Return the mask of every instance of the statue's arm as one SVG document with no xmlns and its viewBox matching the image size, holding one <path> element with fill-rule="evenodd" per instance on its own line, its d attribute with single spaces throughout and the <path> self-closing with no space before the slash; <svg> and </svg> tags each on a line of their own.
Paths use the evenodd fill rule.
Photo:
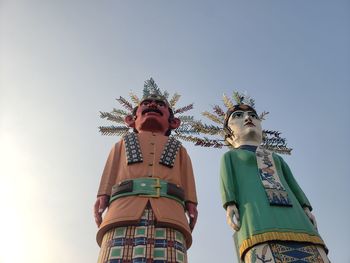
<svg viewBox="0 0 350 263">
<path fill-rule="evenodd" d="M 240 228 L 240 217 L 238 209 L 236 205 L 234 204 L 233 204 L 226 207 L 226 219 L 227 223 L 230 227 L 236 231 L 238 231 Z"/>
<path fill-rule="evenodd" d="M 181 174 L 180 174 L 185 196 L 185 209 L 189 217 L 189 225 L 191 230 L 193 230 L 195 226 L 198 217 L 197 204 L 197 198 L 195 182 L 191 160 L 185 148 L 181 146 L 180 155 L 180 159 L 181 169 L 180 167 Z"/>
<path fill-rule="evenodd" d="M 109 200 L 109 196 L 105 195 L 101 195 L 103 196 L 98 196 L 96 201 L 94 205 L 94 216 L 96 224 L 99 227 L 102 222 L 102 215 L 105 210 L 108 206 Z"/>
<path fill-rule="evenodd" d="M 233 163 L 229 153 L 227 153 L 221 158 L 220 175 L 220 187 L 223 205 L 223 206 L 226 211 L 226 220 L 228 225 L 232 228 L 237 231 L 240 229 L 240 218 L 235 191 L 235 187 L 234 180 L 235 176 L 233 167 Z"/>
<path fill-rule="evenodd" d="M 285 161 L 280 157 L 279 157 L 281 164 L 282 170 L 284 177 L 286 180 L 289 187 L 292 191 L 296 197 L 302 207 L 308 207 L 310 211 L 312 211 L 312 207 L 308 199 L 303 191 L 295 179 L 289 167 Z"/>
<path fill-rule="evenodd" d="M 94 206 L 94 215 L 95 221 L 98 227 L 102 222 L 102 215 L 108 206 L 111 193 L 112 186 L 116 181 L 116 170 L 118 166 L 120 143 L 114 145 L 111 150 L 108 157 L 102 174 L 96 200 Z"/>
<path fill-rule="evenodd" d="M 303 207 L 304 211 L 308 217 L 309 219 L 316 229 L 317 229 L 317 224 L 315 216 L 313 215 L 308 207 L 304 207 L 304 209 Z"/>
<path fill-rule="evenodd" d="M 312 209 L 312 207 L 310 203 L 305 194 L 295 179 L 289 167 L 285 161 L 281 158 L 280 157 L 283 173 L 288 184 L 290 188 L 291 189 L 298 200 L 304 211 L 307 216 L 316 229 L 317 229 L 317 224 L 315 216 L 311 213 Z"/>
</svg>

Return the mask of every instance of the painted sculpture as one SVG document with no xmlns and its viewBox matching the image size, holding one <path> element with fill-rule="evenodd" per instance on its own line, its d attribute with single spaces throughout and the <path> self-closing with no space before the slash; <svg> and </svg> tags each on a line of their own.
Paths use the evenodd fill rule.
<svg viewBox="0 0 350 263">
<path fill-rule="evenodd" d="M 221 135 L 225 140 L 191 137 L 197 145 L 206 146 L 221 147 L 226 144 L 232 149 L 224 154 L 221 161 L 220 184 L 223 206 L 226 211 L 227 222 L 235 232 L 234 239 L 239 262 L 249 263 L 254 262 L 329 262 L 326 254 L 328 250 L 318 232 L 315 218 L 311 212 L 312 208 L 310 203 L 295 179 L 288 165 L 278 153 L 290 153 L 291 149 L 287 148 L 285 139 L 281 138 L 279 132 L 262 130 L 261 122 L 268 112 L 264 112 L 259 117 L 254 107 L 254 100 L 234 91 L 233 99 L 237 100 L 235 105 L 230 98 L 224 95 L 224 104 L 228 109 L 225 113 L 220 106 L 214 106 L 213 113 L 207 112 L 202 113 L 222 126 L 208 125 L 199 122 L 193 125 L 198 132 L 210 135 Z"/>
<path fill-rule="evenodd" d="M 174 117 L 192 108 L 192 104 L 175 110 L 175 105 L 180 97 L 177 93 L 168 101 L 168 92 L 161 92 L 152 78 L 145 82 L 142 100 L 132 93 L 130 96 L 135 106 L 121 96 L 118 100 L 127 111 L 115 109 L 111 112 L 101 112 L 101 117 L 119 123 L 124 123 L 128 126 L 110 126 L 99 127 L 103 135 L 121 135 L 122 139 L 113 146 L 106 163 L 101 179 L 94 210 L 95 221 L 99 228 L 97 235 L 97 241 L 101 248 L 98 263 L 125 262 L 162 262 L 166 263 L 187 262 L 187 251 L 192 242 L 191 234 L 197 219 L 197 201 L 194 177 L 191 162 L 186 150 L 176 138 L 177 134 L 181 135 L 181 117 Z M 172 130 L 176 131 L 175 136 L 170 135 Z M 188 212 L 189 221 L 186 216 Z"/>
</svg>

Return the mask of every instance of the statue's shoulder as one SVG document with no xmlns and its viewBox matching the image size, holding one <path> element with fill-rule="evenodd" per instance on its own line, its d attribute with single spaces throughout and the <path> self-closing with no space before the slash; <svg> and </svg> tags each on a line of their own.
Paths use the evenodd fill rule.
<svg viewBox="0 0 350 263">
<path fill-rule="evenodd" d="M 223 160 L 224 159 L 231 158 L 235 156 L 237 156 L 239 150 L 237 149 L 231 148 L 233 149 L 230 149 L 222 155 Z"/>
<path fill-rule="evenodd" d="M 112 145 L 112 149 L 116 150 L 122 147 L 124 143 L 124 141 L 122 137 L 121 139 L 120 139 L 117 141 Z"/>
<path fill-rule="evenodd" d="M 169 136 L 167 141 L 166 146 L 166 147 L 170 148 L 169 147 L 174 149 L 175 150 L 181 152 L 179 153 L 183 152 L 187 154 L 187 150 L 186 149 L 180 140 L 179 140 L 173 136 Z"/>
<path fill-rule="evenodd" d="M 116 150 L 122 147 L 125 147 L 125 144 L 128 144 L 130 142 L 134 142 L 139 139 L 138 138 L 137 134 L 133 132 L 128 132 L 123 135 L 113 144 L 112 149 Z"/>
<path fill-rule="evenodd" d="M 168 139 L 169 142 L 175 143 L 181 145 L 182 145 L 181 141 L 179 140 L 174 136 L 169 136 Z"/>
<path fill-rule="evenodd" d="M 272 152 L 272 156 L 276 159 L 280 161 L 284 161 L 283 157 L 279 154 L 275 152 Z"/>
</svg>

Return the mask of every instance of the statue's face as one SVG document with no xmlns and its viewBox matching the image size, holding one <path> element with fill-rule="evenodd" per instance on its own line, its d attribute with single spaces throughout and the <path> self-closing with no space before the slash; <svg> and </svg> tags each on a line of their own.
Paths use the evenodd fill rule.
<svg viewBox="0 0 350 263">
<path fill-rule="evenodd" d="M 162 100 L 150 99 L 146 99 L 141 102 L 136 112 L 135 127 L 136 130 L 141 131 L 145 130 L 150 131 L 158 132 L 164 134 L 167 132 L 170 127 L 169 119 L 170 115 L 169 108 L 167 104 Z"/>
<path fill-rule="evenodd" d="M 262 138 L 262 132 L 261 121 L 255 112 L 249 110 L 247 111 L 240 110 L 236 110 L 229 117 L 227 125 L 232 132 L 232 137 L 228 140 L 232 146 L 236 147 L 247 144 L 250 145 L 260 145 Z"/>
</svg>

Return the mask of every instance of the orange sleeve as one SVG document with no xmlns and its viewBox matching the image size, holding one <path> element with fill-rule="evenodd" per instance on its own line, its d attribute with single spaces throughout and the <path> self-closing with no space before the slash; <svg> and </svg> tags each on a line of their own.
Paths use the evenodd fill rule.
<svg viewBox="0 0 350 263">
<path fill-rule="evenodd" d="M 115 184 L 116 180 L 118 166 L 120 158 L 120 151 L 121 143 L 119 142 L 113 146 L 110 152 L 107 160 L 102 174 L 98 191 L 97 196 L 106 195 L 110 196 L 112 187 Z"/>
<path fill-rule="evenodd" d="M 190 158 L 187 153 L 186 149 L 183 147 L 181 147 L 180 152 L 180 165 L 181 165 L 180 169 L 182 186 L 183 186 L 185 194 L 185 202 L 188 201 L 192 202 L 196 204 L 198 203 L 197 198 L 195 182 L 192 166 L 192 164 Z"/>
</svg>

